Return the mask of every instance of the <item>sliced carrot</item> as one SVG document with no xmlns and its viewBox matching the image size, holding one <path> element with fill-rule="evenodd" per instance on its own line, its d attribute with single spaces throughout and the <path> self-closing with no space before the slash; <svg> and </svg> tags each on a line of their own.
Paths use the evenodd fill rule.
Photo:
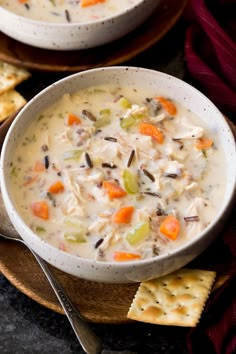
<svg viewBox="0 0 236 354">
<path fill-rule="evenodd" d="M 134 260 L 141 259 L 141 256 L 138 254 L 126 252 L 119 251 L 115 251 L 113 255 L 113 259 L 116 261 L 122 262 L 123 261 L 130 261 Z"/>
<path fill-rule="evenodd" d="M 169 114 L 173 116 L 176 115 L 177 111 L 177 109 L 174 103 L 170 100 L 161 96 L 155 98 L 160 102 L 162 106 Z"/>
<path fill-rule="evenodd" d="M 131 220 L 134 211 L 134 207 L 132 206 L 126 206 L 121 208 L 115 213 L 113 218 L 113 222 L 119 224 L 129 224 Z"/>
<path fill-rule="evenodd" d="M 106 1 L 107 0 L 81 0 L 80 5 L 81 7 L 85 7 L 98 4 L 98 3 L 102 3 Z"/>
<path fill-rule="evenodd" d="M 27 3 L 29 1 L 27 0 L 19 0 L 17 1 L 23 4 Z"/>
<path fill-rule="evenodd" d="M 79 125 L 77 124 L 81 124 L 81 122 L 80 118 L 72 113 L 69 113 L 67 119 L 67 125 L 71 126 L 71 125 L 75 124 Z"/>
<path fill-rule="evenodd" d="M 111 199 L 118 198 L 120 198 L 128 194 L 119 186 L 117 184 L 106 181 L 103 182 L 103 187 L 106 191 Z"/>
<path fill-rule="evenodd" d="M 163 221 L 160 226 L 160 232 L 170 239 L 174 240 L 178 237 L 180 230 L 180 224 L 178 220 L 172 215 L 168 215 Z"/>
<path fill-rule="evenodd" d="M 31 209 L 34 215 L 40 218 L 47 220 L 49 217 L 49 209 L 47 203 L 44 201 L 39 201 L 37 202 L 36 202 L 31 205 Z"/>
<path fill-rule="evenodd" d="M 34 167 L 34 171 L 37 172 L 44 172 L 45 170 L 45 164 L 41 161 L 38 160 L 38 162 L 37 160 Z"/>
<path fill-rule="evenodd" d="M 64 188 L 65 190 L 63 183 L 61 181 L 57 181 L 51 185 L 48 189 L 48 193 L 49 192 L 53 194 L 56 194 L 64 191 Z"/>
<path fill-rule="evenodd" d="M 140 123 L 139 127 L 139 131 L 141 134 L 150 136 L 154 139 L 160 144 L 162 144 L 164 140 L 164 137 L 162 133 L 159 128 L 154 125 L 147 123 Z"/>
<path fill-rule="evenodd" d="M 212 147 L 211 146 L 213 145 L 213 140 L 208 138 L 201 138 L 197 139 L 197 140 L 195 144 L 196 149 L 201 150 L 207 149 Z"/>
</svg>

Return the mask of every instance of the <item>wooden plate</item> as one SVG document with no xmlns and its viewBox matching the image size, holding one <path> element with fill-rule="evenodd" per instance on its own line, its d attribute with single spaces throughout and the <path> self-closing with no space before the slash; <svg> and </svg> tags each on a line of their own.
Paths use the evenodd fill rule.
<svg viewBox="0 0 236 354">
<path fill-rule="evenodd" d="M 119 285 L 99 283 L 88 281 L 71 276 L 53 267 L 51 268 L 63 287 L 66 291 L 74 304 L 80 311 L 83 317 L 91 322 L 104 323 L 125 323 L 129 321 L 126 316 L 130 305 L 135 294 L 138 288 L 139 284 L 129 284 Z M 0 270 L 5 277 L 19 290 L 40 304 L 54 311 L 62 314 L 64 313 L 55 295 L 41 269 L 30 252 L 25 246 L 13 241 L 5 241 L 0 239 Z M 217 271 L 217 280 L 215 284 L 215 288 L 221 286 L 228 278 L 231 271 L 232 263 L 231 255 L 222 238 L 234 236 L 236 228 L 235 209 L 231 217 L 221 235 L 206 251 L 189 265 L 189 267 L 213 270 Z M 11 234 L 15 232 L 6 213 L 0 192 L 0 211 L 1 229 L 6 233 Z M 6 132 L 15 116 L 13 115 L 0 126 L 0 144 L 2 144 Z"/>
<path fill-rule="evenodd" d="M 116 65 L 131 59 L 157 42 L 170 30 L 180 17 L 186 4 L 187 0 L 165 0 L 156 10 L 153 14 L 144 24 L 134 31 L 121 39 L 109 44 L 100 47 L 87 50 L 73 51 L 54 51 L 36 48 L 19 42 L 11 38 L 0 32 L 0 60 L 27 68 L 32 70 L 62 72 L 74 72 L 102 66 Z"/>
</svg>

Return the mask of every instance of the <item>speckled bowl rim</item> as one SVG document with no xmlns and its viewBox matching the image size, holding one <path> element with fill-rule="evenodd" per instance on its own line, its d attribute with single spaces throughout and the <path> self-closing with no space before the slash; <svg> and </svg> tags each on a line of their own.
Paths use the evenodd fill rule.
<svg viewBox="0 0 236 354">
<path fill-rule="evenodd" d="M 113 70 L 117 71 L 122 70 L 122 71 L 131 70 L 135 72 L 139 71 L 153 73 L 153 75 L 160 75 L 168 79 L 174 80 L 176 82 L 187 87 L 195 94 L 199 96 L 218 113 L 218 116 L 228 135 L 228 144 L 234 146 L 236 151 L 236 143 L 230 127 L 222 114 L 209 98 L 208 98 L 196 88 L 184 81 L 171 75 L 158 71 L 141 67 L 121 66 L 116 66 L 112 67 L 104 67 L 87 70 L 70 75 L 53 83 L 41 91 L 29 101 L 21 111 L 17 115 L 9 129 L 3 144 L 0 163 L 0 181 L 1 189 L 3 186 L 5 195 L 11 205 L 11 212 L 17 215 L 18 219 L 25 229 L 33 239 L 45 245 L 49 249 L 59 254 L 65 254 L 76 262 L 82 262 L 86 265 L 95 266 L 102 269 L 104 267 L 111 267 L 114 269 L 118 269 L 127 268 L 128 266 L 137 268 L 167 259 L 170 257 L 178 256 L 179 253 L 189 249 L 201 239 L 207 236 L 208 232 L 221 220 L 224 214 L 236 195 L 236 155 L 235 153 L 234 166 L 234 171 L 235 181 L 234 186 L 232 185 L 228 199 L 224 201 L 224 205 L 219 210 L 214 220 L 197 236 L 195 238 L 164 254 L 150 258 L 133 261 L 116 262 L 112 262 L 93 260 L 77 256 L 61 250 L 44 241 L 33 232 L 20 216 L 15 207 L 12 199 L 8 190 L 3 167 L 5 164 L 5 157 L 7 150 L 8 141 L 15 126 L 24 114 L 28 107 L 35 104 L 35 103 L 42 95 L 46 95 L 57 86 L 63 85 L 65 82 L 69 81 L 75 77 L 88 74 L 96 74 L 96 72 Z"/>
<path fill-rule="evenodd" d="M 111 21 L 114 21 L 132 12 L 144 4 L 144 3 L 149 1 L 150 0 L 139 0 L 139 2 L 114 15 L 105 17 L 101 19 L 95 19 L 91 21 L 85 22 L 68 22 L 56 23 L 47 21 L 43 21 L 31 19 L 27 17 L 19 15 L 3 7 L 0 7 L 0 12 L 2 11 L 7 13 L 7 15 L 17 19 L 18 20 L 24 20 L 25 23 L 32 25 L 38 25 L 50 27 L 54 28 L 61 27 L 71 28 L 76 27 L 86 27 L 95 25 L 104 24 Z M 150 1 L 155 1 L 156 0 L 152 0 Z M 158 3 L 157 6 L 159 5 Z"/>
</svg>

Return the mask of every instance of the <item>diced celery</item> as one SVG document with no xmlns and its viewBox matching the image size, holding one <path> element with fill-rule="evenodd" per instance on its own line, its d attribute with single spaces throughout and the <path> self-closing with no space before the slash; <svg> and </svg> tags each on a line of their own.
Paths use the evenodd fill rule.
<svg viewBox="0 0 236 354">
<path fill-rule="evenodd" d="M 131 117 L 136 120 L 143 119 L 147 116 L 146 114 L 139 112 L 135 112 L 137 113 L 132 113 Z"/>
<path fill-rule="evenodd" d="M 120 101 L 118 101 L 122 108 L 130 108 L 131 106 L 131 104 L 126 98 L 122 97 L 118 100 Z"/>
<path fill-rule="evenodd" d="M 121 128 L 126 129 L 127 129 L 133 125 L 135 124 L 135 120 L 132 116 L 128 116 L 128 117 L 120 119 L 120 124 Z"/>
<path fill-rule="evenodd" d="M 96 128 L 101 128 L 111 123 L 110 117 L 106 116 L 105 116 L 101 118 L 100 118 L 96 121 L 94 125 L 95 125 Z"/>
<path fill-rule="evenodd" d="M 66 240 L 70 242 L 77 242 L 82 243 L 86 242 L 86 239 L 84 233 L 80 232 L 72 231 L 67 231 L 69 232 L 65 232 L 64 235 L 65 240 Z"/>
<path fill-rule="evenodd" d="M 130 194 L 134 194 L 138 193 L 139 189 L 137 177 L 137 175 L 132 173 L 130 170 L 126 169 L 123 172 L 123 182 L 125 190 Z"/>
<path fill-rule="evenodd" d="M 19 176 L 18 175 L 16 167 L 12 167 L 11 171 L 11 175 L 15 177 Z"/>
<path fill-rule="evenodd" d="M 65 231 L 64 237 L 67 241 L 74 242 L 86 242 L 86 238 L 85 235 L 86 231 L 85 228 L 81 222 L 78 218 L 71 216 L 69 216 L 64 218 L 64 225 L 68 226 L 69 229 L 72 229 L 66 232 Z"/>
<path fill-rule="evenodd" d="M 100 128 L 105 126 L 109 124 L 110 124 L 111 120 L 110 117 L 111 113 L 110 109 L 106 108 L 108 109 L 102 109 L 99 113 L 99 117 L 97 121 L 95 123 L 96 128 Z"/>
<path fill-rule="evenodd" d="M 146 116 L 147 118 L 147 113 L 148 111 L 144 108 L 146 107 L 140 107 L 133 110 L 131 108 L 131 110 L 126 117 L 120 119 L 120 125 L 123 129 L 127 129 L 134 125 L 137 121 L 145 118 Z"/>
<path fill-rule="evenodd" d="M 107 108 L 100 110 L 99 115 L 100 116 L 105 116 L 106 114 L 106 116 L 111 114 L 111 110 L 108 108 Z"/>
<path fill-rule="evenodd" d="M 70 151 L 66 151 L 63 156 L 64 160 L 73 160 L 77 161 L 81 159 L 80 158 L 83 152 L 83 150 L 68 150 Z"/>
<path fill-rule="evenodd" d="M 150 233 L 150 229 L 149 222 L 143 222 L 136 225 L 136 226 L 127 233 L 126 238 L 130 245 L 134 246 L 140 242 L 144 241 L 149 235 Z"/>
<path fill-rule="evenodd" d="M 35 231 L 39 233 L 45 232 L 46 230 L 46 229 L 40 226 L 36 226 Z"/>
</svg>

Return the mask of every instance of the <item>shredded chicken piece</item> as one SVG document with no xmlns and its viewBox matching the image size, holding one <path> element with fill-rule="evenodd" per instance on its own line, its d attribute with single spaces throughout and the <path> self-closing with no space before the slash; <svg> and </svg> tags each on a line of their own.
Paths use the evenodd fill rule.
<svg viewBox="0 0 236 354">
<path fill-rule="evenodd" d="M 71 130 L 69 127 L 66 127 L 62 133 L 58 135 L 55 136 L 55 140 L 58 140 L 59 143 L 71 143 L 72 139 L 72 135 Z"/>
<path fill-rule="evenodd" d="M 196 190 L 198 188 L 199 184 L 197 182 L 193 181 L 193 182 L 189 184 L 186 186 L 185 185 L 185 190 L 190 191 Z"/>
<path fill-rule="evenodd" d="M 67 187 L 68 187 L 67 189 L 72 192 L 77 199 L 81 202 L 84 203 L 86 203 L 86 199 L 82 196 L 81 189 L 79 183 L 75 182 L 74 178 L 65 170 L 63 174 L 64 176 L 64 182 Z"/>
<path fill-rule="evenodd" d="M 159 253 L 159 246 L 160 246 L 157 241 L 153 240 L 147 241 L 146 239 L 145 244 L 139 245 L 136 249 L 142 256 L 143 259 L 150 258 L 151 258 L 158 255 Z"/>
<path fill-rule="evenodd" d="M 183 217 L 187 217 L 198 216 L 200 221 L 186 222 L 186 235 L 188 239 L 190 239 L 194 237 L 200 233 L 204 228 L 204 224 L 203 215 L 204 215 L 203 210 L 206 205 L 207 201 L 202 198 L 198 197 L 196 197 L 192 202 L 189 207 L 186 211 Z"/>
<path fill-rule="evenodd" d="M 78 203 L 78 201 L 76 197 L 73 193 L 68 193 L 64 200 L 64 202 L 61 206 L 62 211 L 64 215 L 77 215 L 81 216 L 81 217 L 85 215 L 85 213 L 83 209 Z"/>
<path fill-rule="evenodd" d="M 190 124 L 186 117 L 183 117 L 182 121 L 181 121 L 183 128 L 183 132 L 184 133 L 180 132 L 172 138 L 177 139 L 193 139 L 200 138 L 202 137 L 204 133 L 204 129 L 201 127 Z"/>
<path fill-rule="evenodd" d="M 81 171 L 80 172 L 79 170 L 80 174 L 78 173 L 75 178 L 76 180 L 77 181 L 82 183 L 87 182 L 99 183 L 103 181 L 104 177 L 104 173 L 102 171 L 98 170 L 97 171 L 93 171 L 93 174 L 87 175 L 83 175 L 82 176 Z"/>
<path fill-rule="evenodd" d="M 99 138 L 95 139 L 94 139 L 89 147 L 90 152 L 94 159 L 96 161 L 101 163 L 104 162 L 104 157 L 106 157 L 107 163 L 111 161 L 115 164 L 119 163 L 120 157 L 120 148 L 119 144 L 114 143 L 112 144 L 105 144 L 104 142 L 104 138 L 99 139 Z"/>
<path fill-rule="evenodd" d="M 142 159 L 146 160 L 151 158 L 152 160 L 157 159 L 160 157 L 160 153 L 155 147 L 154 149 L 153 141 L 151 137 L 133 133 L 134 134 L 128 134 L 124 132 L 117 134 L 118 142 L 120 147 L 119 150 L 121 154 L 122 155 L 126 157 L 130 152 L 130 150 L 135 150 L 136 156 L 139 160 L 143 160 Z"/>
<path fill-rule="evenodd" d="M 106 250 L 113 245 L 118 243 L 123 238 L 121 234 L 120 234 L 115 230 L 111 230 L 109 234 L 107 234 L 103 241 L 101 245 L 95 252 L 95 260 L 101 260 L 105 259 L 102 257 L 106 254 Z"/>
<path fill-rule="evenodd" d="M 167 115 L 163 113 L 160 114 L 156 116 L 150 117 L 149 118 L 149 122 L 152 123 L 157 123 L 162 121 L 167 118 Z"/>
<path fill-rule="evenodd" d="M 170 161 L 166 161 L 165 173 L 170 174 L 177 174 L 175 175 L 179 176 L 181 175 L 184 168 L 184 165 L 175 160 L 170 160 L 172 161 L 168 160 Z"/>
<path fill-rule="evenodd" d="M 109 225 L 109 220 L 104 218 L 99 218 L 99 219 L 95 221 L 88 227 L 88 231 L 91 232 L 96 232 L 94 233 L 101 232 L 105 227 L 105 226 Z"/>
<path fill-rule="evenodd" d="M 181 162 L 185 160 L 188 155 L 187 151 L 183 149 L 176 149 L 176 145 L 172 143 L 170 144 L 168 144 L 166 148 L 167 152 L 167 154 L 170 158 Z"/>
<path fill-rule="evenodd" d="M 149 217 L 151 217 L 155 215 L 155 210 L 153 208 L 149 208 L 145 207 L 144 208 L 138 209 L 136 211 L 137 220 L 138 222 L 145 221 L 149 220 Z"/>
<path fill-rule="evenodd" d="M 130 109 L 129 108 L 124 116 L 124 118 L 127 118 L 133 115 L 138 115 L 147 114 L 148 112 L 148 108 L 143 106 L 140 106 L 136 104 L 133 104 Z"/>
</svg>

